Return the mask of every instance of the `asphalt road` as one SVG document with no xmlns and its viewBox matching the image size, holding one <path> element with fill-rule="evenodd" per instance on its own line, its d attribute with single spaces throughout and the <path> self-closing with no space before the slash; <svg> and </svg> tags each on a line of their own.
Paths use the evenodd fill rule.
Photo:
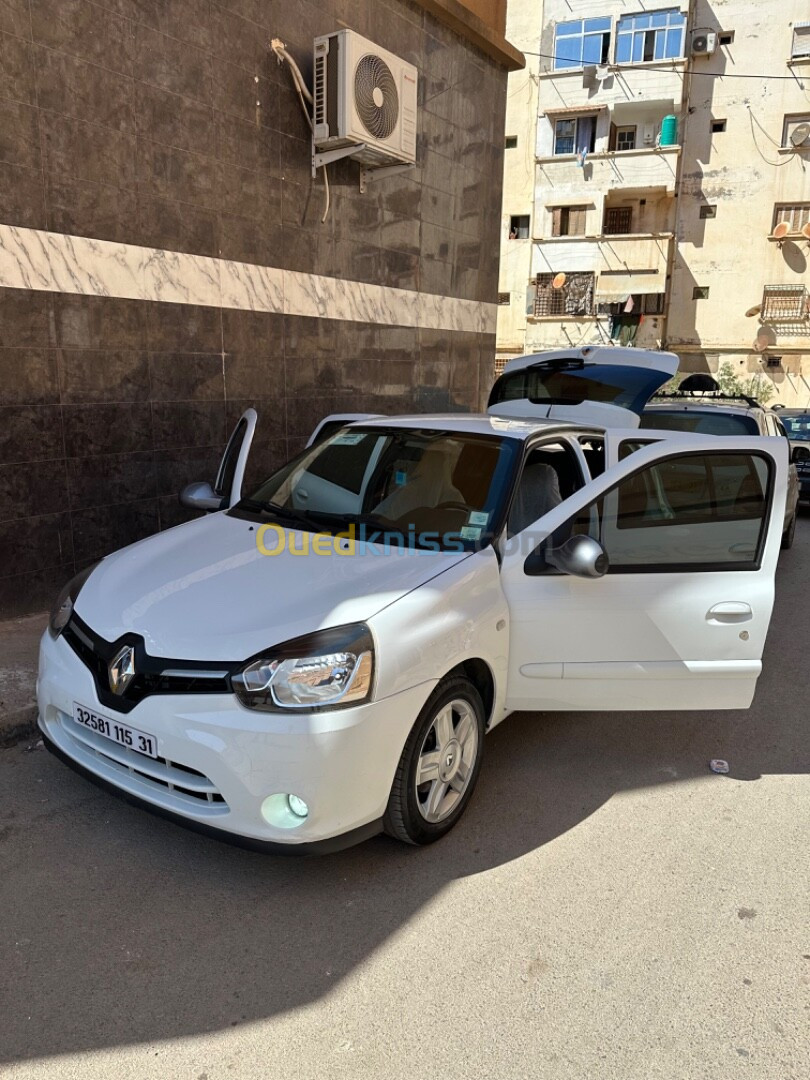
<svg viewBox="0 0 810 1080">
<path fill-rule="evenodd" d="M 102 794 L 42 751 L 0 750 L 0 1077 L 197 1079 L 353 1077 L 588 1080 L 805 1079 L 810 1073 L 810 812 L 809 515 L 779 570 L 777 606 L 754 708 L 741 713 L 516 715 L 491 734 L 478 792 L 462 825 L 433 849 L 409 850 L 381 837 L 347 853 L 316 860 L 287 860 L 250 854 L 189 833 Z M 707 762 L 716 756 L 730 761 L 730 777 L 712 775 Z"/>
</svg>

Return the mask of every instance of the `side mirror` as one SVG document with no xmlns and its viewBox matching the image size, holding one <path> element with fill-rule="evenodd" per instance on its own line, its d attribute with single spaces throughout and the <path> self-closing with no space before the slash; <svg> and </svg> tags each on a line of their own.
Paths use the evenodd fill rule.
<svg viewBox="0 0 810 1080">
<path fill-rule="evenodd" d="M 564 574 L 588 578 L 600 578 L 606 574 L 609 566 L 608 556 L 598 541 L 588 535 L 574 535 L 557 548 L 548 549 L 544 553 L 546 562 Z"/>
<path fill-rule="evenodd" d="M 807 446 L 799 445 L 792 448 L 790 461 L 794 463 L 803 462 L 810 460 L 810 450 Z"/>
<path fill-rule="evenodd" d="M 204 511 L 217 511 L 223 509 L 227 504 L 227 499 L 217 496 L 209 482 L 196 482 L 188 485 L 180 492 L 179 499 L 182 505 L 193 510 Z"/>
</svg>

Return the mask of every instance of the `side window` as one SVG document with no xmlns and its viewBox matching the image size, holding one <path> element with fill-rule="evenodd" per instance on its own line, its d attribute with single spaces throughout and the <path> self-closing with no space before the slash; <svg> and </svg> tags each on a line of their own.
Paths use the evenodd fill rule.
<svg viewBox="0 0 810 1080">
<path fill-rule="evenodd" d="M 222 458 L 214 486 L 215 493 L 220 496 L 229 497 L 232 487 L 240 452 L 247 433 L 247 421 L 242 417 L 237 424 L 229 440 Z"/>
<path fill-rule="evenodd" d="M 508 535 L 512 536 L 522 531 L 580 488 L 584 482 L 579 462 L 572 451 L 563 443 L 545 444 L 530 451 L 523 466 L 508 518 Z"/>
<path fill-rule="evenodd" d="M 582 437 L 579 441 L 592 478 L 595 478 L 603 473 L 605 469 L 605 446 L 604 439 L 597 437 Z"/>
<path fill-rule="evenodd" d="M 758 568 L 765 537 L 769 501 L 770 461 L 762 455 L 740 452 L 709 454 L 686 454 L 670 457 L 637 471 L 560 527 L 549 540 L 550 546 L 558 546 L 573 534 L 588 534 L 600 540 L 610 561 L 609 573 L 648 572 L 675 572 L 683 570 L 749 570 Z"/>
<path fill-rule="evenodd" d="M 621 442 L 619 446 L 618 457 L 619 462 L 623 461 L 633 453 L 645 446 L 650 445 L 657 440 L 648 439 L 646 440 L 638 439 L 628 439 Z"/>
<path fill-rule="evenodd" d="M 309 466 L 307 472 L 354 494 L 360 493 L 371 453 L 377 441 L 372 437 L 362 433 L 355 433 L 348 430 L 334 439 L 332 452 L 319 455 Z"/>
</svg>

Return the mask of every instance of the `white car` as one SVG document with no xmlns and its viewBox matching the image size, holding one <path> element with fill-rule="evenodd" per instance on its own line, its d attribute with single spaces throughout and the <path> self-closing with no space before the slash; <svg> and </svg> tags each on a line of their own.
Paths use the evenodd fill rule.
<svg viewBox="0 0 810 1080">
<path fill-rule="evenodd" d="M 110 789 L 194 828 L 262 849 L 304 853 L 339 849 L 382 831 L 417 845 L 443 836 L 465 812 L 481 766 L 485 734 L 514 710 L 741 709 L 751 704 L 771 613 L 786 497 L 788 457 L 784 439 L 638 431 L 638 415 L 651 394 L 675 371 L 676 357 L 630 349 L 584 349 L 513 361 L 495 387 L 489 414 L 327 419 L 306 450 L 243 499 L 240 491 L 256 413 L 245 413 L 226 451 L 216 486 L 196 485 L 184 495 L 193 506 L 223 509 L 118 551 L 76 577 L 60 597 L 42 641 L 38 682 L 39 722 L 47 746 L 76 769 Z"/>
</svg>

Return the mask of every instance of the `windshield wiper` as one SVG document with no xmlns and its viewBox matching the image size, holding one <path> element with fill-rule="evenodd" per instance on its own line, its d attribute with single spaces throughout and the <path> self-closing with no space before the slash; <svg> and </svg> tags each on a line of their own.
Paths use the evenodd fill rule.
<svg viewBox="0 0 810 1080">
<path fill-rule="evenodd" d="M 239 505 L 244 509 L 269 514 L 292 523 L 305 525 L 311 531 L 323 531 L 326 526 L 316 521 L 314 515 L 307 511 L 283 506 L 271 501 L 261 502 L 249 499 L 242 499 Z"/>
</svg>

